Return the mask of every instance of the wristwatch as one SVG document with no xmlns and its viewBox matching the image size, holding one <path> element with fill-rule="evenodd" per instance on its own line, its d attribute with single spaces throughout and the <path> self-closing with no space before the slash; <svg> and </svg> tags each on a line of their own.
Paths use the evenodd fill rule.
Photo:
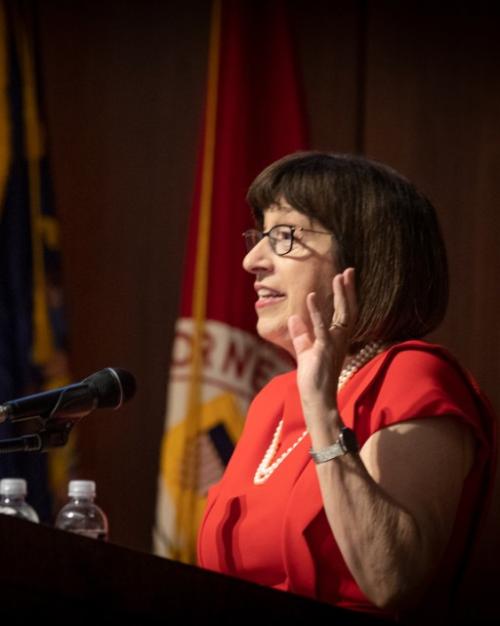
<svg viewBox="0 0 500 626">
<path fill-rule="evenodd" d="M 347 427 L 341 427 L 338 440 L 332 445 L 317 451 L 310 450 L 311 455 L 316 464 L 319 464 L 334 459 L 347 453 L 354 453 L 358 452 L 359 448 L 356 436 L 353 430 Z"/>
</svg>

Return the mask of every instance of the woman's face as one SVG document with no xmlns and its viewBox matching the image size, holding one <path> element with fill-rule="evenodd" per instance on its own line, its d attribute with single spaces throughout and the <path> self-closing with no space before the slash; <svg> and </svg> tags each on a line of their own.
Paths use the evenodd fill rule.
<svg viewBox="0 0 500 626">
<path fill-rule="evenodd" d="M 258 318 L 257 331 L 261 337 L 283 348 L 294 356 L 293 349 L 287 326 L 288 318 L 293 314 L 298 314 L 311 329 L 306 303 L 306 295 L 311 292 L 316 292 L 317 302 L 324 315 L 327 323 L 331 320 L 333 310 L 332 279 L 339 271 L 334 258 L 334 245 L 332 235 L 300 231 L 295 234 L 293 249 L 283 257 L 273 252 L 268 237 L 264 237 L 244 258 L 243 265 L 245 270 L 255 275 L 255 287 L 257 294 L 257 300 L 255 306 Z M 282 224 L 325 232 L 326 229 L 318 222 L 309 218 L 283 201 L 278 205 L 273 205 L 264 212 L 264 226 L 262 230 L 267 231 L 274 226 Z"/>
</svg>

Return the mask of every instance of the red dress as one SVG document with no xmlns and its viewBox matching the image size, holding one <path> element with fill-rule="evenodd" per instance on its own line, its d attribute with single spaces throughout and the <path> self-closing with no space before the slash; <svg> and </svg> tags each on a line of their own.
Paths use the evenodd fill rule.
<svg viewBox="0 0 500 626">
<path fill-rule="evenodd" d="M 268 447 L 280 418 L 284 421 L 278 456 L 296 441 L 305 428 L 296 381 L 296 371 L 275 378 L 258 394 L 250 406 L 244 430 L 221 481 L 210 490 L 198 538 L 198 562 L 200 566 L 276 588 L 312 597 L 335 605 L 358 610 L 379 611 L 360 590 L 345 563 L 326 519 L 315 468 L 309 454 L 310 439 L 307 435 L 264 484 L 255 485 L 252 478 Z M 488 404 L 471 378 L 443 348 L 420 341 L 409 341 L 394 346 L 377 356 L 352 377 L 339 393 L 338 406 L 344 423 L 355 430 L 360 446 L 375 432 L 384 427 L 407 420 L 450 415 L 470 427 L 477 442 L 475 462 L 465 482 L 453 533 L 439 571 L 440 584 L 449 586 L 453 575 L 460 567 L 476 531 L 479 514 L 488 498 L 494 473 L 494 420 Z"/>
</svg>

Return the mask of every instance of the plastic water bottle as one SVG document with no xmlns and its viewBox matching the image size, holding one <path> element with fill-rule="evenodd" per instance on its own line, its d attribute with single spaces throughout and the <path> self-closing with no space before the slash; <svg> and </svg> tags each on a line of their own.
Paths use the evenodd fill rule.
<svg viewBox="0 0 500 626">
<path fill-rule="evenodd" d="M 37 523 L 39 522 L 38 514 L 32 506 L 26 502 L 27 488 L 26 480 L 21 478 L 5 478 L 0 481 L 0 513 L 22 518 Z"/>
<path fill-rule="evenodd" d="M 87 480 L 74 480 L 69 482 L 68 494 L 69 496 L 69 501 L 60 511 L 57 516 L 55 524 L 56 528 L 72 532 L 82 536 L 103 540 L 108 540 L 108 521 L 107 517 L 101 508 L 95 504 L 94 500 L 96 495 L 96 482 Z"/>
</svg>

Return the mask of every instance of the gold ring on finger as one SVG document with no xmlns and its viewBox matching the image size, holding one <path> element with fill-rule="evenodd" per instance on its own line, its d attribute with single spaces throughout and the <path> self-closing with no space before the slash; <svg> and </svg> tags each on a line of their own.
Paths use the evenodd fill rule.
<svg viewBox="0 0 500 626">
<path fill-rule="evenodd" d="M 348 325 L 347 323 L 339 322 L 333 322 L 329 328 L 329 330 L 332 330 L 336 328 L 344 328 L 344 329 L 348 327 Z"/>
</svg>

